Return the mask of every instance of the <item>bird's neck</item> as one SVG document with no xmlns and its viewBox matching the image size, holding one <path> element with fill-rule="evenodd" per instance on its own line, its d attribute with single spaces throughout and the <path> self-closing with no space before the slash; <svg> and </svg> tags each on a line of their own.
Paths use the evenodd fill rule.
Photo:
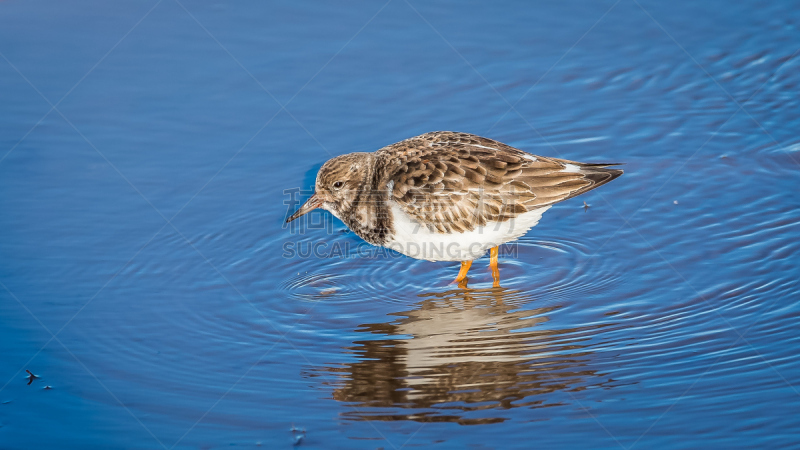
<svg viewBox="0 0 800 450">
<path fill-rule="evenodd" d="M 362 239 L 374 245 L 384 245 L 388 240 L 392 232 L 391 215 L 388 203 L 388 193 L 387 188 L 378 175 L 374 164 L 368 164 L 369 169 L 364 183 L 358 193 L 356 198 L 351 204 L 348 210 L 341 216 L 344 223 Z"/>
</svg>

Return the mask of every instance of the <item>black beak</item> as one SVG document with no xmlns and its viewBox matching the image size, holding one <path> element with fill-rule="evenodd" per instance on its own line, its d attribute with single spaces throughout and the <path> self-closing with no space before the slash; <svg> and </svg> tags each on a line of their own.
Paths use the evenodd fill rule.
<svg viewBox="0 0 800 450">
<path fill-rule="evenodd" d="M 319 207 L 323 204 L 319 197 L 315 193 L 293 214 L 286 220 L 286 224 L 298 218 Z"/>
</svg>

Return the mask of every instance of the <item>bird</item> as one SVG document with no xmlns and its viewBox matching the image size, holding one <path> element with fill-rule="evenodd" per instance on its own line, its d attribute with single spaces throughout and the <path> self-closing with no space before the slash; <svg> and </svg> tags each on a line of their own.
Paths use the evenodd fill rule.
<svg viewBox="0 0 800 450">
<path fill-rule="evenodd" d="M 473 261 L 489 252 L 493 286 L 499 287 L 499 246 L 518 239 L 538 223 L 544 212 L 555 204 L 592 190 L 621 176 L 624 170 L 610 167 L 621 163 L 585 163 L 531 154 L 495 140 L 463 132 L 438 131 L 422 134 L 382 148 L 374 152 L 357 152 L 334 157 L 323 164 L 317 174 L 313 195 L 285 221 L 290 222 L 317 208 L 328 211 L 362 239 L 373 245 L 386 247 L 413 258 L 431 261 L 458 261 L 462 264 L 454 282 L 466 288 L 467 274 Z"/>
</svg>

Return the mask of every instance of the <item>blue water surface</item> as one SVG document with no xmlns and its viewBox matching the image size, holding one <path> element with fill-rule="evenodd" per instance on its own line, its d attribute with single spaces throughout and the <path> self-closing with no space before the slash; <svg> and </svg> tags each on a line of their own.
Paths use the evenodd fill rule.
<svg viewBox="0 0 800 450">
<path fill-rule="evenodd" d="M 784 448 L 800 446 L 800 258 L 800 28 L 797 2 L 623 0 L 544 2 L 216 2 L 185 0 L 112 2 L 0 0 L 0 448 L 404 448 Z M 493 138 L 533 153 L 587 162 L 625 162 L 623 178 L 555 207 L 501 259 L 502 289 L 492 289 L 486 258 L 474 263 L 468 290 L 451 285 L 459 264 L 419 261 L 367 247 L 329 214 L 312 214 L 292 228 L 283 226 L 288 211 L 307 191 L 320 164 L 336 154 L 367 151 L 432 130 L 459 130 Z"/>
</svg>

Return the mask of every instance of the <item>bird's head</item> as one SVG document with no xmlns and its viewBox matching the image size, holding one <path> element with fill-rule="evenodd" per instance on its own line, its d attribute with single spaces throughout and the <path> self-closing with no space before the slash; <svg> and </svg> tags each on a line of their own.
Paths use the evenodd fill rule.
<svg viewBox="0 0 800 450">
<path fill-rule="evenodd" d="M 291 216 L 287 219 L 287 223 L 317 208 L 325 209 L 340 219 L 342 213 L 350 210 L 355 200 L 363 189 L 372 172 L 373 160 L 374 156 L 369 153 L 351 153 L 330 159 L 320 169 L 317 175 L 315 186 L 315 193 Z"/>
</svg>

